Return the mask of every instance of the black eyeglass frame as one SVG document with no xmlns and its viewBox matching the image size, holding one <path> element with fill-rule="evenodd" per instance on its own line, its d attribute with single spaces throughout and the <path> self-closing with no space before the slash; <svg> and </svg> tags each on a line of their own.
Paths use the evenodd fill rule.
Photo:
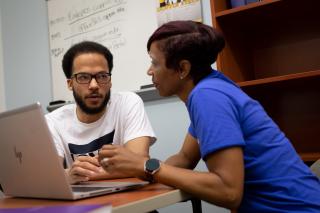
<svg viewBox="0 0 320 213">
<path fill-rule="evenodd" d="M 80 84 L 88 84 L 92 81 L 93 77 L 95 79 L 97 83 L 102 84 L 106 84 L 110 82 L 111 78 L 111 76 L 112 74 L 108 72 L 102 71 L 103 72 L 99 72 L 95 74 L 92 74 L 84 72 L 76 73 L 71 76 L 71 78 L 75 78 L 76 82 Z M 85 82 L 80 82 L 78 76 L 80 75 L 84 75 L 88 77 L 90 76 L 89 80 Z M 100 81 L 102 80 L 98 77 L 97 79 L 97 76 L 101 75 L 105 75 L 106 74 L 109 78 L 105 81 Z"/>
</svg>

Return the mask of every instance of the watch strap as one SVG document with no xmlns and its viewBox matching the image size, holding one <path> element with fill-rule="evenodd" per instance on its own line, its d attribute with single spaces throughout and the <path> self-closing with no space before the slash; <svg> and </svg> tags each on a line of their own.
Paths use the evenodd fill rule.
<svg viewBox="0 0 320 213">
<path fill-rule="evenodd" d="M 154 178 L 154 174 L 159 171 L 161 164 L 161 162 L 159 160 L 152 158 L 150 159 L 149 159 L 145 162 L 144 167 L 145 176 L 147 181 L 151 183 L 154 183 L 155 182 Z M 155 160 L 157 164 L 158 163 L 157 167 L 151 169 L 150 167 L 149 169 L 151 161 L 152 162 L 155 163 Z M 153 167 L 152 165 L 151 167 Z"/>
</svg>

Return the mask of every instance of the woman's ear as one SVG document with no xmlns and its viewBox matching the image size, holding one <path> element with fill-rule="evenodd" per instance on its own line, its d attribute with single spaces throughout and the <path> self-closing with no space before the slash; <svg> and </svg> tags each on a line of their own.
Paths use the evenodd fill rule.
<svg viewBox="0 0 320 213">
<path fill-rule="evenodd" d="M 185 78 L 189 75 L 191 68 L 191 63 L 187 60 L 181 60 L 179 63 L 179 73 L 180 79 L 184 79 Z"/>
<path fill-rule="evenodd" d="M 73 83 L 72 79 L 67 79 L 67 85 L 69 90 L 72 91 L 73 89 Z"/>
</svg>

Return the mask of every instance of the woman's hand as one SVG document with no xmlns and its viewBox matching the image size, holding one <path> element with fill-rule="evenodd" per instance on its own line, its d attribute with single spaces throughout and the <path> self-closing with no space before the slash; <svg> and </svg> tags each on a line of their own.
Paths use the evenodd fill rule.
<svg viewBox="0 0 320 213">
<path fill-rule="evenodd" d="M 116 145 L 104 145 L 100 150 L 98 160 L 100 164 L 108 173 L 119 172 L 127 174 L 128 176 L 143 177 L 144 177 L 144 164 L 145 162 L 148 158 L 135 153 L 126 148 L 122 146 Z"/>
</svg>

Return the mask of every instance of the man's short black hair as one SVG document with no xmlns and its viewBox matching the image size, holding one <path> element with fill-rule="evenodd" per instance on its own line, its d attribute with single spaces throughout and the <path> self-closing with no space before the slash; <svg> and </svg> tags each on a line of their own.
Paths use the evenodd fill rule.
<svg viewBox="0 0 320 213">
<path fill-rule="evenodd" d="M 72 75 L 72 68 L 75 57 L 81 54 L 88 53 L 96 53 L 100 54 L 104 56 L 108 63 L 110 74 L 113 67 L 113 56 L 109 49 L 102 45 L 98 43 L 90 41 L 84 41 L 71 46 L 70 48 L 65 54 L 62 61 L 62 67 L 65 75 L 67 79 L 70 79 Z"/>
</svg>

